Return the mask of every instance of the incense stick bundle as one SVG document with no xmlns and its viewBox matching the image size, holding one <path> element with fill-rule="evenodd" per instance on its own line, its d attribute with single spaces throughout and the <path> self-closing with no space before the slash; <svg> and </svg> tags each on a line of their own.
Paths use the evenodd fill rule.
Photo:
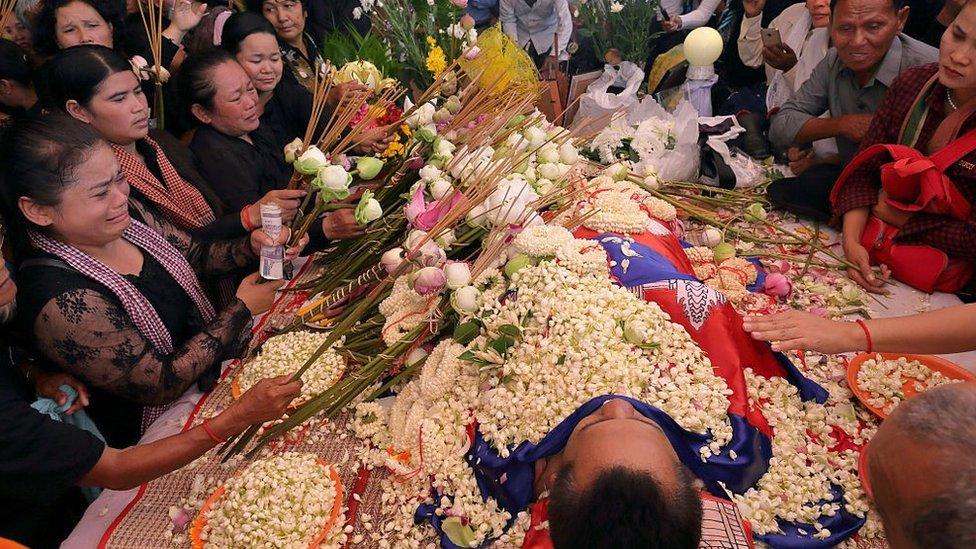
<svg viewBox="0 0 976 549">
<path fill-rule="evenodd" d="M 160 129 L 164 129 L 164 118 L 162 84 L 162 77 L 164 69 L 162 65 L 162 41 L 164 20 L 163 15 L 163 0 L 146 0 L 136 2 L 147 38 L 152 58 L 152 68 L 149 72 L 154 81 L 155 92 L 153 109 L 155 110 L 156 126 Z"/>
</svg>

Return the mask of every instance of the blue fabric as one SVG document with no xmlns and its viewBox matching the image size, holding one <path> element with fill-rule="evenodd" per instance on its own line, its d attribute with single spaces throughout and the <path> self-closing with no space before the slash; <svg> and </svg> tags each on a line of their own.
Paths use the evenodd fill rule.
<svg viewBox="0 0 976 549">
<path fill-rule="evenodd" d="M 498 0 L 469 0 L 467 4 L 467 14 L 471 16 L 475 21 L 476 24 L 480 25 L 489 21 L 492 15 L 491 9 L 498 7 Z"/>
<path fill-rule="evenodd" d="M 732 440 L 717 454 L 702 462 L 698 450 L 710 442 L 712 436 L 683 430 L 668 414 L 653 406 L 624 396 L 604 395 L 590 400 L 561 422 L 537 444 L 524 442 L 515 447 L 507 458 L 502 458 L 477 430 L 466 458 L 474 473 L 481 493 L 486 498 L 491 497 L 514 516 L 529 506 L 533 500 L 534 462 L 562 450 L 577 423 L 610 399 L 619 398 L 626 400 L 640 413 L 660 426 L 680 459 L 704 483 L 708 491 L 719 497 L 728 497 L 719 484 L 740 495 L 754 485 L 768 468 L 772 442 L 740 416 L 729 413 L 733 434 Z M 642 244 L 610 233 L 595 237 L 615 264 L 611 272 L 625 288 L 671 280 L 700 282 L 696 277 L 678 271 L 663 255 Z M 812 525 L 798 525 L 781 522 L 784 533 L 756 536 L 776 549 L 819 549 L 833 546 L 853 535 L 865 522 L 842 511 L 833 517 L 824 517 L 820 522 L 832 532 L 825 541 L 810 537 L 817 532 Z M 797 388 L 801 399 L 824 403 L 829 395 L 825 389 L 806 377 L 782 353 L 770 353 L 785 372 L 787 380 Z M 415 515 L 416 522 L 428 521 L 441 535 L 441 547 L 452 549 L 457 547 L 443 533 L 435 504 L 419 505 Z M 835 501 L 843 495 L 837 488 L 833 493 Z M 441 496 L 435 492 L 431 494 L 436 502 Z M 737 459 L 732 460 L 730 454 L 734 449 Z M 628 260 L 627 270 L 623 268 L 623 260 Z M 802 528 L 808 535 L 797 532 Z"/>
<path fill-rule="evenodd" d="M 476 430 L 474 442 L 466 457 L 475 475 L 482 496 L 495 498 L 499 505 L 514 516 L 529 506 L 533 499 L 534 461 L 561 452 L 577 423 L 595 411 L 607 401 L 613 399 L 625 399 L 640 413 L 660 426 L 680 459 L 695 475 L 703 481 L 710 492 L 719 497 L 728 497 L 719 484 L 724 482 L 730 490 L 741 493 L 754 485 L 767 469 L 771 451 L 771 441 L 739 416 L 729 414 L 733 430 L 732 441 L 705 462 L 701 461 L 699 449 L 711 442 L 711 436 L 688 431 L 679 426 L 668 414 L 649 404 L 620 395 L 603 395 L 590 400 L 561 422 L 537 444 L 522 442 L 504 459 Z M 415 515 L 417 522 L 428 521 L 440 532 L 441 518 L 434 514 L 437 504 L 420 505 Z M 457 547 L 441 532 L 441 547 L 452 548 Z M 736 460 L 731 459 L 730 451 L 736 451 Z M 436 502 L 440 498 L 439 494 L 433 494 Z"/>
<path fill-rule="evenodd" d="M 64 405 L 59 405 L 55 400 L 48 398 L 40 398 L 31 404 L 32 408 L 54 420 L 69 424 L 91 433 L 103 442 L 106 441 L 95 424 L 83 409 L 75 411 L 71 416 L 65 413 L 73 404 L 78 397 L 78 393 L 70 385 L 62 384 L 59 388 L 67 397 Z M 89 503 L 95 500 L 101 492 L 101 488 L 93 487 L 81 487 L 82 491 Z"/>
</svg>

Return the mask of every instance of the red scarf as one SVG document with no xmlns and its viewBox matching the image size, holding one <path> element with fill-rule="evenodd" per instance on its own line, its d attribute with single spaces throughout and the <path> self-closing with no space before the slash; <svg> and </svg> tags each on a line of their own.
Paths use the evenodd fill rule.
<svg viewBox="0 0 976 549">
<path fill-rule="evenodd" d="M 160 208 L 167 219 L 182 229 L 186 230 L 200 228 L 211 223 L 216 219 L 213 210 L 198 189 L 183 179 L 178 173 L 154 139 L 147 137 L 144 140 L 155 152 L 157 162 L 163 177 L 163 183 L 156 178 L 146 165 L 120 146 L 112 144 L 113 151 L 129 184 L 146 196 L 148 200 Z"/>
</svg>

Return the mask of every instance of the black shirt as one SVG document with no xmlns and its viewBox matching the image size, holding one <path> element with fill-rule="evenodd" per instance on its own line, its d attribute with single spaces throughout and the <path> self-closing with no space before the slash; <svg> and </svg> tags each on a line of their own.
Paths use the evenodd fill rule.
<svg viewBox="0 0 976 549">
<path fill-rule="evenodd" d="M 230 211 L 240 211 L 245 205 L 256 203 L 269 191 L 286 188 L 293 169 L 284 162 L 283 150 L 275 146 L 273 133 L 262 126 L 250 133 L 251 143 L 240 138 L 226 135 L 209 126 L 201 126 L 195 132 L 189 147 L 195 155 L 197 168 Z"/>
<path fill-rule="evenodd" d="M 283 145 L 278 147 L 274 133 L 262 123 L 257 129 L 249 134 L 252 143 L 221 133 L 210 126 L 201 126 L 195 132 L 190 147 L 196 157 L 197 167 L 220 198 L 231 211 L 238 211 L 246 205 L 258 202 L 267 192 L 287 188 L 294 169 L 284 161 Z M 308 233 L 310 240 L 305 252 L 322 249 L 328 244 L 321 223 L 313 223 Z"/>
<path fill-rule="evenodd" d="M 149 135 L 157 144 L 181 178 L 196 188 L 202 195 L 214 212 L 216 218 L 214 222 L 198 229 L 189 231 L 194 237 L 202 241 L 207 241 L 237 238 L 247 233 L 240 220 L 239 210 L 230 210 L 221 200 L 195 166 L 195 157 L 187 146 L 167 132 L 159 130 L 150 130 Z M 165 181 L 162 174 L 155 151 L 143 139 L 136 143 L 136 148 L 142 157 L 148 170 L 160 181 Z M 147 198 L 134 187 L 130 187 L 130 195 L 146 205 L 152 205 L 152 201 Z"/>
<path fill-rule="evenodd" d="M 4 358 L 0 363 L 0 510 L 0 537 L 12 539 L 33 548 L 56 547 L 70 532 L 84 510 L 84 502 L 75 484 L 93 468 L 102 455 L 105 444 L 89 432 L 51 419 L 31 408 L 23 393 L 18 387 L 22 380 L 5 358 L 7 354 L 5 349 L 0 351 Z"/>
<path fill-rule="evenodd" d="M 284 147 L 297 137 L 303 138 L 312 113 L 312 95 L 305 87 L 290 79 L 282 78 L 274 90 L 271 97 L 265 105 L 260 120 L 260 127 L 266 129 L 272 146 L 283 152 Z M 330 112 L 322 112 L 320 127 L 326 125 L 330 117 Z"/>
<path fill-rule="evenodd" d="M 125 275 L 126 279 L 146 298 L 156 311 L 172 337 L 174 348 L 178 348 L 203 325 L 196 308 L 186 292 L 150 254 L 143 253 L 143 268 L 139 275 Z M 72 269 L 25 261 L 20 269 L 18 300 L 21 321 L 29 332 L 42 308 L 51 300 L 63 295 L 67 289 L 88 288 L 111 295 L 102 285 Z M 116 447 L 126 447 L 137 443 L 141 435 L 143 405 L 90 385 L 91 403 L 86 409 L 109 445 Z M 38 251 L 35 257 L 53 259 L 50 255 Z M 71 345 L 66 340 L 62 345 Z M 111 299 L 118 300 L 112 293 Z"/>
<path fill-rule="evenodd" d="M 354 11 L 357 7 L 361 8 L 360 2 L 356 0 L 309 0 L 307 4 L 308 8 L 308 25 L 312 34 L 317 41 L 324 42 L 327 36 L 334 32 L 346 33 L 349 26 L 356 30 L 361 36 L 365 36 L 369 31 L 371 26 L 371 20 L 368 14 L 362 14 L 357 20 L 354 16 Z"/>
</svg>

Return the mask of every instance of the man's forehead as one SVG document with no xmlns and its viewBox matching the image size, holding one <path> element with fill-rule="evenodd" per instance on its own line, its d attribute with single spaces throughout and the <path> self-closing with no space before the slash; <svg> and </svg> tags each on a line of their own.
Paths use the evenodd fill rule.
<svg viewBox="0 0 976 549">
<path fill-rule="evenodd" d="M 839 0 L 835 6 L 833 15 L 837 18 L 854 17 L 865 17 L 875 15 L 894 15 L 893 0 Z"/>
</svg>

